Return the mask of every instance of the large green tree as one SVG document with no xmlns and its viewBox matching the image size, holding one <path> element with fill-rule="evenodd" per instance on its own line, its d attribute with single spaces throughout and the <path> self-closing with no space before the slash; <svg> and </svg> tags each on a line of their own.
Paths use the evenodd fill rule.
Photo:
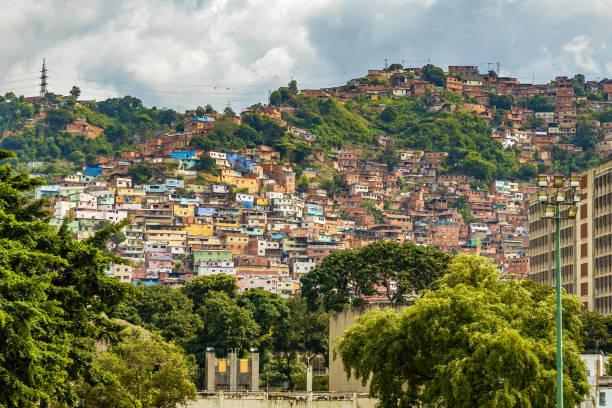
<svg viewBox="0 0 612 408">
<path fill-rule="evenodd" d="M 121 342 L 96 354 L 93 365 L 97 372 L 100 381 L 92 385 L 86 382 L 79 383 L 78 392 L 83 406 L 94 408 L 174 408 L 196 399 L 196 388 L 191 380 L 195 367 L 191 359 L 187 357 L 182 349 L 164 342 L 159 338 L 139 329 L 128 329 Z"/>
<path fill-rule="evenodd" d="M 197 329 L 195 339 L 186 346 L 188 351 L 194 354 L 200 366 L 204 368 L 206 348 L 213 347 L 217 353 L 224 354 L 234 350 L 239 354 L 245 355 L 251 347 L 257 347 L 260 334 L 260 329 L 254 319 L 251 311 L 237 305 L 235 299 L 230 298 L 225 292 L 209 292 L 196 313 L 204 324 Z"/>
<path fill-rule="evenodd" d="M 0 407 L 41 407 L 53 401 L 74 403 L 75 395 L 72 385 L 79 380 L 92 381 L 91 358 L 96 341 L 116 339 L 120 326 L 106 319 L 102 313 L 120 301 L 125 294 L 125 285 L 105 274 L 109 263 L 122 261 L 104 250 L 106 240 L 126 224 L 111 225 L 101 230 L 89 239 L 79 242 L 74 240 L 65 224 L 58 230 L 48 224 L 49 214 L 42 210 L 43 201 L 32 201 L 24 194 L 42 182 L 25 174 L 14 174 L 9 165 L 0 166 L 0 391 Z M 8 158 L 12 154 L 0 151 L 0 158 Z"/>
<path fill-rule="evenodd" d="M 516 282 L 499 281 L 496 269 L 486 260 L 477 256 L 459 255 L 451 263 L 448 274 L 442 278 L 438 289 L 427 293 L 399 316 L 390 311 L 372 313 L 358 319 L 339 341 L 336 351 L 341 358 L 347 372 L 366 383 L 370 379 L 370 393 L 379 399 L 380 407 L 540 407 L 556 407 L 555 294 L 553 290 L 528 281 Z M 574 297 L 563 295 L 564 369 L 564 400 L 566 406 L 574 406 L 582 401 L 589 390 L 584 367 L 577 344 L 580 333 L 580 302 Z"/>
<path fill-rule="evenodd" d="M 181 290 L 159 285 L 134 288 L 123 303 L 113 309 L 111 317 L 119 318 L 152 331 L 159 332 L 165 341 L 173 341 L 182 346 L 192 340 L 196 330 L 201 327 L 202 323 L 198 316 L 193 311 L 193 302 Z"/>
<path fill-rule="evenodd" d="M 445 273 L 450 256 L 432 247 L 420 246 L 410 243 L 399 244 L 393 241 L 379 241 L 363 247 L 333 252 L 311 271 L 301 278 L 302 284 L 302 294 L 307 300 L 311 310 L 317 310 L 321 303 L 326 310 L 341 311 L 353 305 L 362 305 L 361 296 L 370 296 L 376 293 L 376 285 L 385 286 L 388 299 L 395 302 L 405 301 L 407 297 L 431 286 Z M 396 283 L 397 291 L 391 290 L 392 283 Z"/>
</svg>

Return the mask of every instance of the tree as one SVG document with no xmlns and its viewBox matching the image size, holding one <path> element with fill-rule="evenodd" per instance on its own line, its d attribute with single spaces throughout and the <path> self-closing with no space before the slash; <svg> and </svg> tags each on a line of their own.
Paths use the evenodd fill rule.
<svg viewBox="0 0 612 408">
<path fill-rule="evenodd" d="M 78 99 L 81 93 L 81 91 L 79 87 L 77 86 L 73 86 L 70 91 L 70 95 L 74 97 L 76 99 Z"/>
<path fill-rule="evenodd" d="M 260 289 L 252 289 L 244 292 L 237 300 L 237 305 L 251 311 L 254 319 L 260 328 L 262 336 L 262 340 L 278 335 L 278 332 L 283 329 L 284 322 L 289 316 L 289 310 L 284 301 L 279 295 Z"/>
<path fill-rule="evenodd" d="M 394 71 L 401 70 L 403 68 L 402 64 L 396 63 L 392 63 L 386 70 L 390 71 Z"/>
<path fill-rule="evenodd" d="M 288 85 L 288 87 L 290 94 L 294 96 L 298 94 L 298 89 L 296 80 L 291 80 Z"/>
<path fill-rule="evenodd" d="M 199 106 L 198 106 L 195 111 L 196 116 L 199 117 L 203 117 L 206 113 L 205 109 L 203 107 Z"/>
<path fill-rule="evenodd" d="M 379 118 L 385 122 L 393 122 L 397 117 L 397 113 L 395 109 L 391 106 L 387 107 L 380 113 Z"/>
<path fill-rule="evenodd" d="M 193 303 L 196 309 L 202 305 L 209 293 L 214 292 L 222 292 L 226 293 L 228 297 L 233 298 L 237 297 L 237 287 L 235 278 L 229 275 L 223 274 L 215 274 L 209 275 L 199 276 L 181 288 L 181 290 Z"/>
<path fill-rule="evenodd" d="M 302 277 L 302 295 L 307 299 L 310 310 L 317 310 L 321 304 L 326 311 L 342 311 L 352 304 L 362 304 L 361 296 L 370 296 L 377 292 L 375 286 L 380 285 L 386 287 L 389 300 L 396 302 L 404 301 L 409 295 L 434 286 L 436 280 L 444 275 L 450 256 L 432 247 L 417 246 L 411 243 L 399 244 L 393 241 L 379 241 L 363 247 L 333 252 L 311 271 Z M 397 290 L 394 294 L 391 289 L 392 280 L 397 284 Z"/>
<path fill-rule="evenodd" d="M 152 168 L 143 164 L 137 164 L 129 167 L 128 174 L 132 177 L 135 184 L 144 184 L 148 182 L 153 177 L 154 173 Z"/>
<path fill-rule="evenodd" d="M 57 129 L 61 128 L 65 124 L 72 122 L 73 116 L 71 112 L 67 109 L 62 108 L 60 109 L 52 109 L 47 111 L 45 120 L 54 128 Z"/>
<path fill-rule="evenodd" d="M 555 109 L 555 104 L 550 102 L 545 96 L 537 94 L 539 95 L 535 95 L 527 101 L 527 107 L 535 112 L 553 112 Z"/>
<path fill-rule="evenodd" d="M 0 407 L 41 407 L 54 401 L 65 402 L 74 399 L 73 384 L 78 380 L 91 378 L 91 356 L 96 341 L 113 339 L 121 327 L 102 316 L 102 312 L 118 303 L 125 295 L 125 287 L 117 280 L 106 275 L 105 271 L 111 261 L 121 263 L 120 259 L 102 250 L 108 237 L 125 226 L 125 222 L 102 229 L 90 238 L 79 242 L 74 240 L 65 223 L 59 230 L 48 224 L 49 214 L 42 209 L 43 201 L 31 201 L 25 193 L 43 183 L 25 174 L 13 174 L 9 164 L 0 167 L 0 360 Z M 15 156 L 8 152 L 0 152 L 0 158 L 5 159 Z"/>
<path fill-rule="evenodd" d="M 446 87 L 446 77 L 442 69 L 431 64 L 427 64 L 422 68 L 422 72 L 421 76 L 424 80 L 433 84 L 439 87 Z"/>
<path fill-rule="evenodd" d="M 118 245 L 123 242 L 127 239 L 126 235 L 123 232 L 119 231 L 110 236 L 110 240 L 116 245 Z"/>
<path fill-rule="evenodd" d="M 533 164 L 529 163 L 525 163 L 520 166 L 517 176 L 519 179 L 528 181 L 533 179 L 537 176 L 538 172 L 538 171 L 537 167 Z"/>
<path fill-rule="evenodd" d="M 609 354 L 612 350 L 612 318 L 609 316 L 605 316 L 600 313 L 583 310 L 581 314 L 582 329 L 581 336 L 582 352 L 587 353 L 601 353 Z M 612 373 L 610 370 L 608 373 Z"/>
<path fill-rule="evenodd" d="M 583 148 L 583 151 L 587 152 L 593 152 L 596 144 L 599 142 L 599 135 L 595 129 L 590 125 L 586 123 L 586 121 L 581 119 L 577 122 L 575 135 L 574 142 Z"/>
<path fill-rule="evenodd" d="M 216 162 L 210 155 L 206 154 L 205 154 L 201 156 L 196 165 L 196 169 L 199 170 L 204 171 L 209 173 L 214 172 L 218 169 L 218 165 L 217 167 Z"/>
<path fill-rule="evenodd" d="M 376 160 L 382 163 L 387 164 L 389 171 L 393 171 L 393 170 L 400 160 L 400 155 L 394 145 L 390 144 L 386 144 L 384 148 L 378 152 L 377 157 L 376 155 Z"/>
<path fill-rule="evenodd" d="M 123 303 L 114 308 L 110 314 L 111 317 L 122 319 L 151 331 L 159 333 L 165 341 L 174 342 L 182 347 L 194 338 L 196 330 L 202 326 L 202 322 L 193 310 L 193 303 L 181 290 L 159 285 L 136 287 Z"/>
<path fill-rule="evenodd" d="M 448 275 L 442 278 L 438 289 L 427 293 L 398 316 L 390 311 L 371 313 L 359 318 L 340 340 L 335 351 L 341 357 L 346 371 L 365 383 L 371 378 L 370 394 L 379 399 L 379 406 L 392 407 L 422 406 L 433 407 L 556 407 L 555 291 L 529 281 L 515 282 L 499 281 L 496 269 L 484 258 L 468 255 L 458 255 L 451 264 Z M 563 298 L 564 328 L 564 400 L 567 407 L 580 403 L 589 390 L 584 366 L 577 345 L 580 327 L 579 317 L 581 305 L 577 299 L 566 294 Z"/>
<path fill-rule="evenodd" d="M 127 128 L 122 124 L 118 124 L 113 122 L 104 129 L 104 132 L 109 142 L 119 144 L 127 142 L 128 134 Z"/>
<path fill-rule="evenodd" d="M 228 118 L 233 118 L 237 115 L 236 114 L 233 109 L 229 106 L 227 106 L 224 110 L 223 115 Z"/>
<path fill-rule="evenodd" d="M 503 94 L 499 95 L 494 92 L 489 92 L 489 104 L 495 108 L 500 109 L 509 110 L 515 101 L 513 95 L 509 94 Z"/>
<path fill-rule="evenodd" d="M 161 339 L 143 331 L 132 328 L 123 337 L 121 342 L 96 355 L 93 364 L 101 381 L 93 385 L 84 382 L 80 384 L 78 393 L 84 406 L 95 408 L 126 408 L 130 407 L 145 408 L 174 408 L 196 399 L 196 388 L 191 379 L 194 369 L 193 363 L 180 348 L 163 342 Z"/>
<path fill-rule="evenodd" d="M 206 348 L 213 347 L 217 353 L 223 354 L 235 349 L 238 354 L 243 355 L 252 347 L 257 347 L 260 329 L 254 319 L 251 311 L 237 305 L 236 300 L 231 298 L 224 292 L 213 292 L 208 293 L 201 305 L 196 311 L 203 324 L 196 332 L 195 338 L 185 348 L 195 356 L 200 366 L 204 368 Z"/>
</svg>

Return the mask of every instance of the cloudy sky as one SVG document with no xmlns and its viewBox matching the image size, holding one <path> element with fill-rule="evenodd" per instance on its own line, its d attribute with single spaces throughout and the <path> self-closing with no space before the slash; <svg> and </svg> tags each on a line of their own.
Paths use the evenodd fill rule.
<svg viewBox="0 0 612 408">
<path fill-rule="evenodd" d="M 269 92 L 295 78 L 300 88 L 317 88 L 345 83 L 349 79 L 363 75 L 369 68 L 382 68 L 386 60 L 420 67 L 429 61 L 444 68 L 454 64 L 480 65 L 482 72 L 500 63 L 501 75 L 516 76 L 523 82 L 546 82 L 557 75 L 585 74 L 589 79 L 612 77 L 612 53 L 606 48 L 612 45 L 612 0 L 200 0 L 18 0 L 0 0 L 0 92 L 11 90 L 18 94 L 33 95 L 37 94 L 37 73 L 44 57 L 50 70 L 49 91 L 66 94 L 73 84 L 81 86 L 83 97 L 99 99 L 128 94 L 141 98 L 146 104 L 184 109 L 210 103 L 219 109 L 229 104 L 236 110 L 267 99 Z"/>
</svg>

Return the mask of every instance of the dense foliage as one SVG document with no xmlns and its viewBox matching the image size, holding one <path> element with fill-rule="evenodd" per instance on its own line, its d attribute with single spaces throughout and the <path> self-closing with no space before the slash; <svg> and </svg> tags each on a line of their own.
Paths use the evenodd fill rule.
<svg viewBox="0 0 612 408">
<path fill-rule="evenodd" d="M 285 380 L 293 390 L 303 373 L 294 371 L 302 359 L 319 354 L 325 354 L 327 346 L 327 315 L 318 311 L 312 312 L 307 311 L 305 301 L 300 298 L 285 300 L 276 294 L 257 289 L 245 291 L 242 295 L 238 294 L 235 280 L 232 276 L 220 274 L 198 277 L 179 289 L 157 286 L 138 287 L 128 296 L 127 300 L 113 309 L 110 315 L 141 326 L 161 335 L 164 340 L 179 345 L 192 355 L 203 373 L 207 348 L 212 346 L 220 357 L 234 349 L 241 355 L 248 355 L 250 348 L 256 348 L 261 352 L 260 372 L 272 372 L 271 386 L 279 387 Z"/>
<path fill-rule="evenodd" d="M 0 353 L 2 363 L 0 367 L 0 407 L 36 407 L 55 401 L 70 402 L 75 400 L 74 381 L 94 382 L 95 374 L 91 364 L 95 341 L 115 339 L 120 327 L 102 316 L 102 312 L 119 302 L 125 293 L 123 284 L 107 276 L 105 271 L 110 261 L 122 262 L 103 250 L 105 241 L 125 224 L 113 225 L 105 228 L 89 239 L 77 243 L 64 225 L 57 231 L 48 222 L 48 214 L 42 210 L 42 201 L 29 201 L 23 194 L 39 184 L 39 180 L 29 178 L 27 174 L 13 174 L 9 164 L 0 168 Z M 3 159 L 10 155 L 3 151 L 0 155 Z"/>
<path fill-rule="evenodd" d="M 20 160 L 43 161 L 54 162 L 58 160 L 69 160 L 80 166 L 84 163 L 95 163 L 100 155 L 111 156 L 130 146 L 135 141 L 147 136 L 154 131 L 169 129 L 178 121 L 178 114 L 173 110 L 144 107 L 139 99 L 129 96 L 82 104 L 76 104 L 76 89 L 71 96 L 63 98 L 53 95 L 46 96 L 45 103 L 59 106 L 45 111 L 43 116 L 36 116 L 40 110 L 40 104 L 26 103 L 24 98 L 8 93 L 0 99 L 0 130 L 9 130 L 14 133 L 4 137 L 0 143 L 0 148 L 14 151 Z M 104 128 L 103 135 L 94 139 L 88 139 L 80 135 L 72 135 L 63 131 L 63 126 L 78 118 L 85 118 L 90 125 Z M 24 127 L 24 119 L 35 119 L 39 122 Z"/>
<path fill-rule="evenodd" d="M 93 366 L 103 380 L 94 384 L 83 381 L 77 385 L 77 391 L 83 406 L 94 408 L 129 408 L 133 407 L 144 408 L 174 408 L 196 399 L 196 388 L 191 380 L 195 366 L 179 347 L 164 342 L 159 338 L 139 329 L 133 328 L 126 331 L 121 341 L 95 354 Z"/>
<path fill-rule="evenodd" d="M 379 399 L 380 407 L 402 407 L 415 406 L 438 407 L 556 407 L 555 293 L 553 289 L 528 281 L 510 282 L 499 281 L 494 267 L 487 260 L 476 256 L 458 255 L 449 266 L 449 274 L 442 278 L 438 289 L 428 292 L 398 316 L 391 311 L 370 313 L 358 319 L 340 340 L 335 351 L 339 354 L 348 373 L 365 382 L 371 380 L 370 393 Z M 564 400 L 566 406 L 573 406 L 581 402 L 589 391 L 584 365 L 579 355 L 580 315 L 581 303 L 574 297 L 565 295 L 563 300 L 564 316 Z"/>
<path fill-rule="evenodd" d="M 434 285 L 435 281 L 443 275 L 450 260 L 450 256 L 432 247 L 420 246 L 410 243 L 399 244 L 393 241 L 379 241 L 363 247 L 333 252 L 311 271 L 302 278 L 302 295 L 306 298 L 311 309 L 316 310 L 321 306 L 330 311 L 342 311 L 353 305 L 362 305 L 364 301 L 362 296 L 371 296 L 377 293 L 377 286 L 386 288 L 388 300 L 396 302 L 406 301 L 408 296 Z M 397 286 L 397 291 L 392 294 L 391 287 L 393 281 Z"/>
</svg>

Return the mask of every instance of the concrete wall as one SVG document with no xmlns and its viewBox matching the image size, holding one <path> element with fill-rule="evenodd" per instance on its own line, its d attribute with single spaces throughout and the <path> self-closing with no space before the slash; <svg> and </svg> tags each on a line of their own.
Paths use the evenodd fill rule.
<svg viewBox="0 0 612 408">
<path fill-rule="evenodd" d="M 203 392 L 198 394 L 197 401 L 187 405 L 187 408 L 306 408 L 375 408 L 376 404 L 376 400 L 369 398 L 366 394 L 348 393 L 277 393 L 255 392 L 229 392 L 209 393 Z"/>
<path fill-rule="evenodd" d="M 363 386 L 361 381 L 352 378 L 348 379 L 340 358 L 334 359 L 333 352 L 338 340 L 344 333 L 354 322 L 356 318 L 368 312 L 375 311 L 379 311 L 389 308 L 393 309 L 396 313 L 400 313 L 409 306 L 405 304 L 369 304 L 359 308 L 355 308 L 330 315 L 329 326 L 329 391 L 334 392 L 348 392 L 369 393 L 369 385 Z"/>
</svg>

